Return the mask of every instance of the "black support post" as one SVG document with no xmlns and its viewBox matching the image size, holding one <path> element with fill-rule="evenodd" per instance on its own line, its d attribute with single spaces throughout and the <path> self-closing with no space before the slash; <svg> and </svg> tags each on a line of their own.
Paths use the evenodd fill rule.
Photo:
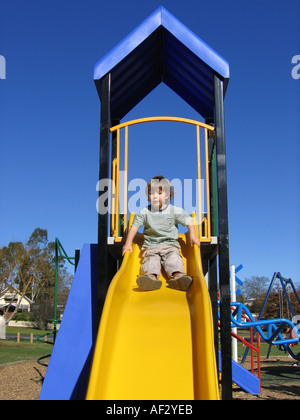
<svg viewBox="0 0 300 420">
<path fill-rule="evenodd" d="M 209 291 L 212 305 L 212 309 L 214 328 L 214 342 L 215 346 L 216 360 L 217 367 L 219 370 L 219 358 L 218 354 L 219 346 L 218 319 L 218 280 L 217 257 L 217 250 L 214 250 L 211 255 L 209 259 Z M 217 236 L 218 227 L 216 226 L 217 222 L 217 217 L 213 217 L 217 212 L 217 204 L 213 204 L 215 203 L 213 191 L 214 191 L 214 185 L 216 182 L 216 168 L 215 159 L 213 159 L 215 146 L 214 133 L 209 139 L 209 158 L 210 162 L 209 169 L 209 177 L 210 183 L 209 187 L 211 200 L 210 201 L 211 223 L 211 231 L 213 236 Z M 205 123 L 214 125 L 214 116 L 205 119 Z"/>
<path fill-rule="evenodd" d="M 107 242 L 108 232 L 108 213 L 102 214 L 98 213 L 98 256 L 97 279 L 97 324 L 99 324 L 107 290 L 110 282 L 109 275 L 108 258 L 109 258 Z M 110 163 L 109 154 L 110 124 L 110 86 L 111 78 L 109 73 L 100 80 L 101 85 L 100 88 L 101 114 L 100 131 L 100 147 L 99 170 L 99 180 L 108 179 L 109 177 L 109 167 Z M 100 191 L 99 195 L 104 193 Z"/>
<path fill-rule="evenodd" d="M 221 346 L 222 356 L 221 360 L 222 368 L 222 400 L 232 400 L 232 375 L 231 352 L 231 328 L 230 293 L 230 284 L 229 253 L 228 222 L 227 184 L 226 158 L 225 135 L 223 92 L 223 81 L 215 74 L 214 79 L 215 111 L 216 145 L 217 161 L 217 176 L 219 235 L 219 277 L 220 299 L 221 335 Z"/>
<path fill-rule="evenodd" d="M 212 304 L 212 310 L 214 326 L 214 339 L 216 358 L 216 363 L 219 370 L 219 359 L 218 355 L 219 347 L 218 324 L 218 298 L 217 291 L 218 293 L 217 286 L 217 257 L 216 255 L 209 259 L 209 291 Z"/>
</svg>

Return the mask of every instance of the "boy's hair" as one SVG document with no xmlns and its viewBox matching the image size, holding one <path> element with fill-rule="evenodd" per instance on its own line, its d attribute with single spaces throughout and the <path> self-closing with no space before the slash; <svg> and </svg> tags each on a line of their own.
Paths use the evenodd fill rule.
<svg viewBox="0 0 300 420">
<path fill-rule="evenodd" d="M 171 201 L 174 195 L 174 189 L 172 188 L 170 183 L 168 179 L 161 175 L 157 175 L 152 178 L 148 183 L 146 189 L 146 193 L 147 197 L 148 197 L 151 191 L 155 191 L 159 189 L 164 191 L 169 202 Z"/>
</svg>

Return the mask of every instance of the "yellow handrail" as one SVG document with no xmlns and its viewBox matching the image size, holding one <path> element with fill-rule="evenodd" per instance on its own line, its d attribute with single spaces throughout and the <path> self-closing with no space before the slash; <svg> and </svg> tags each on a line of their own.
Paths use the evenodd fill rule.
<svg viewBox="0 0 300 420">
<path fill-rule="evenodd" d="M 125 234 L 126 230 L 127 212 L 127 185 L 128 181 L 127 177 L 128 165 L 128 126 L 126 126 L 125 129 L 125 150 L 124 155 L 125 153 L 124 170 L 124 216 L 123 231 Z"/>
<path fill-rule="evenodd" d="M 208 133 L 206 129 L 205 131 L 205 152 L 206 172 L 206 184 L 207 210 L 207 221 L 206 219 L 207 225 L 207 231 L 206 235 L 208 239 L 209 237 L 209 243 L 211 240 L 211 227 L 210 208 L 210 194 L 209 175 L 209 162 L 208 143 Z"/>
<path fill-rule="evenodd" d="M 116 198 L 117 200 L 116 193 L 116 179 L 118 175 L 117 174 L 117 158 L 114 158 L 112 164 L 112 182 L 111 201 L 111 229 L 112 235 L 116 237 L 117 230 L 116 211 Z"/>
<path fill-rule="evenodd" d="M 113 161 L 112 177 L 113 182 L 112 201 L 111 230 L 116 242 L 122 241 L 122 237 L 119 237 L 119 197 L 120 181 L 119 177 L 120 167 L 120 130 L 125 128 L 124 164 L 124 216 L 123 233 L 125 234 L 127 227 L 127 198 L 128 180 L 127 176 L 128 168 L 128 127 L 139 124 L 151 122 L 177 122 L 184 123 L 196 126 L 197 134 L 197 151 L 198 185 L 197 187 L 198 191 L 199 223 L 199 232 L 201 242 L 211 242 L 210 209 L 209 178 L 208 145 L 208 131 L 214 131 L 214 127 L 210 125 L 194 120 L 179 117 L 161 116 L 159 117 L 150 117 L 133 120 L 111 127 L 110 131 L 113 132 L 117 131 L 116 142 L 116 157 Z M 200 128 L 203 128 L 205 133 L 205 152 L 206 188 L 207 220 L 203 220 L 204 224 L 204 235 L 202 234 L 201 221 L 202 212 L 201 191 L 201 171 L 200 148 Z"/>
<path fill-rule="evenodd" d="M 199 219 L 199 224 L 201 225 L 202 206 L 201 199 L 202 198 L 201 193 L 201 171 L 200 152 L 200 128 L 201 127 L 197 126 L 197 165 L 198 175 L 197 173 L 198 178 L 197 180 L 198 186 L 197 184 L 198 192 L 198 199 Z M 202 237 L 202 229 L 198 229 L 200 230 L 200 240 Z"/>
<path fill-rule="evenodd" d="M 122 128 L 143 123 L 154 122 L 178 122 L 185 123 L 197 126 L 202 127 L 210 131 L 214 131 L 214 127 L 210 125 L 194 120 L 179 117 L 163 116 L 159 116 L 155 117 L 149 117 L 133 120 L 126 122 L 122 123 L 111 128 L 110 131 L 113 132 Z"/>
</svg>

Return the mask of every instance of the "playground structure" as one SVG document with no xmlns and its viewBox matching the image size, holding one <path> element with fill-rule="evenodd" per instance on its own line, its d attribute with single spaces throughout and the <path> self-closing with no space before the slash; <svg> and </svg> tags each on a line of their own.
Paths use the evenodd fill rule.
<svg viewBox="0 0 300 420">
<path fill-rule="evenodd" d="M 101 103 L 100 144 L 100 181 L 112 178 L 111 205 L 111 216 L 100 212 L 98 218 L 98 244 L 87 244 L 83 247 L 57 339 L 54 347 L 41 393 L 40 399 L 219 399 L 218 367 L 222 368 L 222 399 L 232 399 L 232 380 L 249 383 L 250 379 L 244 368 L 231 362 L 231 314 L 229 276 L 228 225 L 224 115 L 223 102 L 229 78 L 229 64 L 166 10 L 160 7 L 95 65 L 94 77 Z M 196 246 L 190 248 L 188 235 L 180 234 L 182 255 L 187 273 L 193 276 L 193 285 L 186 294 L 166 287 L 166 278 L 162 275 L 163 287 L 157 292 L 141 292 L 134 283 L 140 271 L 142 235 L 138 236 L 130 256 L 128 252 L 121 261 L 121 244 L 132 222 L 133 214 L 127 214 L 127 188 L 129 133 L 131 126 L 150 121 L 171 121 L 195 126 L 197 157 L 197 179 L 205 178 L 205 203 L 201 202 L 202 191 L 198 191 L 198 210 L 194 217 L 201 243 L 201 254 Z M 156 117 L 120 123 L 126 114 L 162 81 L 198 112 L 204 122 L 172 117 Z M 201 172 L 200 165 L 203 153 L 205 157 L 205 170 Z M 219 353 L 218 316 L 220 323 L 221 352 Z M 123 128 L 124 132 L 124 152 L 120 152 Z M 120 170 L 125 174 L 122 186 L 120 180 Z M 120 203 L 121 191 L 124 199 L 123 212 Z M 218 284 L 220 292 L 220 302 L 218 310 Z M 124 166 L 120 161 L 124 153 Z"/>
<path fill-rule="evenodd" d="M 294 350 L 294 346 L 300 342 L 300 332 L 298 320 L 299 314 L 296 314 L 292 305 L 289 294 L 287 290 L 287 285 L 291 285 L 290 286 L 298 304 L 300 305 L 300 299 L 292 279 L 285 279 L 280 272 L 275 272 L 272 278 L 259 315 L 257 319 L 252 316 L 248 308 L 244 305 L 240 303 L 232 303 L 233 306 L 232 321 L 235 325 L 241 327 L 242 313 L 246 313 L 248 322 L 243 326 L 254 328 L 259 334 L 265 342 L 269 344 L 268 358 L 270 354 L 272 346 L 277 346 L 281 349 L 289 353 L 291 357 L 298 361 L 300 360 L 300 350 L 297 354 Z M 282 289 L 282 294 L 278 306 L 277 318 L 273 319 L 264 319 L 263 315 L 274 284 L 278 279 Z M 292 318 L 292 319 L 284 318 L 282 309 L 284 300 L 285 298 Z M 247 349 L 241 363 L 246 359 L 248 350 Z M 289 338 L 283 333 L 289 330 Z M 263 327 L 267 328 L 267 334 L 264 330 Z"/>
<path fill-rule="evenodd" d="M 238 302 L 232 302 L 231 305 L 232 312 L 231 316 L 232 324 L 232 336 L 242 342 L 246 348 L 241 364 L 245 362 L 250 349 L 251 355 L 251 372 L 254 373 L 254 352 L 257 352 L 257 378 L 251 376 L 243 382 L 247 384 L 247 389 L 242 385 L 240 386 L 248 392 L 259 393 L 261 376 L 260 373 L 260 338 L 264 341 L 269 344 L 269 350 L 267 356 L 268 359 L 272 346 L 276 346 L 280 349 L 289 353 L 292 358 L 299 362 L 300 358 L 300 351 L 296 352 L 292 349 L 300 342 L 299 315 L 295 315 L 295 313 L 285 285 L 289 284 L 295 296 L 297 302 L 300 303 L 299 296 L 292 280 L 283 278 L 280 273 L 275 272 L 270 284 L 259 315 L 256 319 L 244 304 Z M 270 319 L 263 319 L 263 314 L 273 286 L 276 279 L 279 279 L 282 289 L 282 297 L 279 303 L 278 318 Z M 250 329 L 250 343 L 233 332 L 237 327 L 241 329 Z M 285 297 L 293 320 L 282 317 L 282 306 L 284 297 Z M 283 333 L 287 331 L 290 331 L 289 336 Z M 255 348 L 254 344 L 255 340 L 257 344 Z M 233 378 L 234 376 L 234 368 L 233 370 Z M 236 383 L 239 385 L 238 380 Z"/>
<path fill-rule="evenodd" d="M 280 318 L 264 320 L 259 320 L 255 319 L 247 307 L 243 304 L 239 302 L 234 302 L 231 304 L 234 310 L 232 316 L 232 321 L 234 325 L 240 328 L 255 328 L 258 332 L 264 341 L 271 345 L 282 346 L 286 349 L 295 360 L 300 360 L 300 352 L 296 354 L 291 350 L 290 345 L 292 344 L 299 343 L 300 334 L 296 326 L 293 322 L 289 320 L 284 318 Z M 287 328 L 291 329 L 295 334 L 294 338 L 285 338 L 282 333 L 282 331 Z M 242 321 L 242 316 L 244 312 L 247 315 L 248 319 L 246 323 Z M 263 327 L 267 327 L 267 334 L 263 329 Z"/>
<path fill-rule="evenodd" d="M 204 221 L 204 236 L 208 236 L 210 228 L 213 235 L 210 242 L 203 242 L 203 253 L 196 256 L 187 246 L 183 246 L 184 260 L 188 271 L 194 272 L 194 284 L 190 300 L 185 293 L 179 294 L 163 287 L 155 301 L 154 295 L 138 293 L 132 289 L 140 263 L 138 247 L 130 257 L 126 256 L 118 272 L 119 231 L 117 235 L 111 234 L 111 222 L 107 214 L 99 214 L 98 229 L 98 245 L 86 245 L 82 250 L 76 273 L 60 329 L 52 354 L 41 394 L 41 399 L 56 398 L 85 398 L 87 389 L 91 390 L 90 375 L 105 355 L 111 366 L 118 366 L 120 356 L 115 353 L 116 346 L 109 342 L 103 343 L 101 336 L 106 330 L 102 325 L 108 317 L 109 333 L 119 340 L 123 330 L 118 323 L 119 319 L 129 318 L 131 297 L 146 299 L 145 305 L 139 303 L 131 310 L 146 311 L 145 318 L 150 324 L 148 331 L 149 337 L 153 328 L 150 307 L 157 301 L 156 314 L 169 323 L 163 301 L 168 301 L 169 310 L 181 313 L 185 324 L 177 330 L 174 323 L 172 330 L 174 338 L 182 344 L 182 333 L 189 339 L 183 351 L 189 364 L 188 375 L 185 380 L 188 384 L 188 398 L 218 398 L 217 382 L 217 351 L 218 343 L 217 312 L 217 257 L 219 261 L 219 280 L 222 305 L 221 312 L 222 324 L 221 328 L 223 397 L 231 398 L 230 317 L 230 298 L 227 292 L 229 278 L 226 167 L 223 101 L 229 78 L 229 68 L 228 63 L 161 6 L 111 51 L 96 64 L 94 77 L 101 101 L 100 146 L 100 180 L 109 179 L 117 170 L 118 161 L 117 156 L 118 130 L 111 132 L 111 128 L 119 125 L 126 114 L 162 81 L 197 111 L 204 120 L 203 127 L 207 144 L 208 164 L 210 173 L 209 182 L 210 197 L 212 198 L 211 190 L 218 191 L 208 207 L 213 207 L 212 202 L 217 205 L 209 223 Z M 207 303 L 208 316 L 197 315 L 191 320 L 194 304 L 201 296 Z M 181 373 L 176 373 L 183 361 L 179 354 L 182 345 L 178 350 L 176 364 L 173 359 L 165 360 L 167 372 L 175 371 L 174 375 L 180 380 Z M 106 307 L 115 306 L 119 289 L 124 293 L 125 305 L 119 305 L 122 316 L 114 316 Z M 206 273 L 210 272 L 210 288 L 211 300 L 215 302 L 213 313 L 216 320 L 214 328 L 206 284 L 201 265 Z M 135 364 L 133 357 L 136 353 L 133 347 L 127 354 L 126 364 L 143 376 L 143 369 Z M 75 354 L 69 336 L 75 331 L 80 335 Z M 213 385 L 208 387 L 210 395 L 206 394 L 205 377 L 212 378 Z M 126 225 L 125 215 L 117 215 L 112 225 L 122 219 Z M 198 371 L 202 367 L 209 370 L 201 379 Z M 206 346 L 210 348 L 208 358 L 212 359 L 211 364 L 204 355 Z M 139 389 L 140 394 L 147 398 L 147 389 Z M 126 386 L 116 385 L 114 389 L 125 390 Z M 180 237 L 183 244 L 188 242 L 188 237 Z M 113 205 L 118 206 L 119 198 L 117 194 Z M 201 329 L 207 340 L 198 336 Z M 208 137 L 208 131 L 214 132 L 214 137 Z M 132 390 L 131 399 L 137 390 L 137 386 Z M 171 393 L 173 385 L 164 389 Z M 129 295 L 124 292 L 126 282 Z M 114 375 L 107 374 L 108 382 Z M 113 289 L 117 293 L 110 299 Z M 158 376 L 152 388 L 157 386 Z M 165 398 L 164 392 L 158 397 Z M 198 356 L 194 358 L 196 347 Z M 200 391 L 199 381 L 203 381 Z M 99 393 L 96 398 L 104 398 Z M 198 209 L 198 216 L 203 214 Z M 101 324 L 97 335 L 100 318 Z"/>
<path fill-rule="evenodd" d="M 59 258 L 66 260 L 72 265 L 74 266 L 75 270 L 78 263 L 79 255 L 78 250 L 75 251 L 75 257 L 68 256 L 61 243 L 59 239 L 55 238 L 55 283 L 54 289 L 55 287 L 54 294 L 54 310 L 53 319 L 47 320 L 53 323 L 53 331 L 48 332 L 37 337 L 38 341 L 45 343 L 45 342 L 53 346 L 55 343 L 57 332 L 57 325 L 60 321 L 57 316 L 57 303 L 58 281 L 58 270 Z M 40 365 L 47 367 L 49 365 L 45 363 L 44 364 L 44 360 L 49 358 L 51 354 L 40 357 L 37 361 Z M 49 336 L 53 336 L 51 341 L 47 340 Z"/>
</svg>

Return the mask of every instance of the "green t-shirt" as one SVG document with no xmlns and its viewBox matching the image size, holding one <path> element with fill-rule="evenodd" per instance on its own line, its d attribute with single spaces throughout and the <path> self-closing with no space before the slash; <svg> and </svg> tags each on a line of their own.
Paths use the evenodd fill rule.
<svg viewBox="0 0 300 420">
<path fill-rule="evenodd" d="M 144 241 L 143 248 L 146 248 L 150 246 L 158 245 L 164 243 L 178 243 L 178 224 L 186 226 L 192 223 L 193 219 L 182 208 L 173 206 L 170 203 L 164 210 L 157 210 L 151 209 L 151 205 L 142 209 L 135 217 L 132 225 L 138 229 L 144 225 Z"/>
</svg>

